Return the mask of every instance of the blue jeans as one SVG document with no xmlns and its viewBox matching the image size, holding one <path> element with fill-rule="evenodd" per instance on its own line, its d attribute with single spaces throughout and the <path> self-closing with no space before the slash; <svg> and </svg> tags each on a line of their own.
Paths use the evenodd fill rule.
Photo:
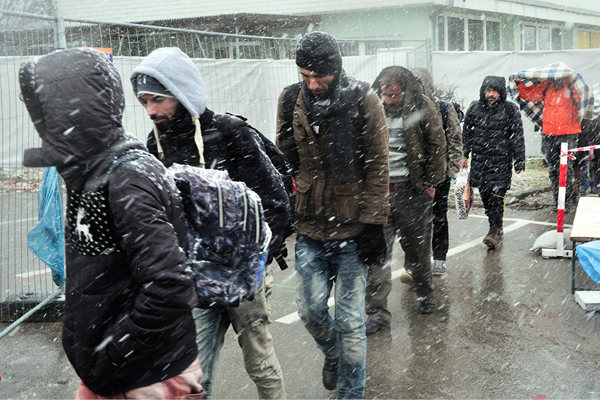
<svg viewBox="0 0 600 400">
<path fill-rule="evenodd" d="M 282 371 L 278 360 L 274 352 L 272 336 L 269 328 L 271 321 L 265 296 L 264 278 L 260 288 L 252 301 L 243 301 L 239 307 L 230 307 L 222 310 L 194 309 L 193 313 L 196 323 L 198 350 L 203 374 L 202 385 L 205 390 L 205 399 L 211 398 L 214 379 L 220 351 L 223 345 L 225 333 L 231 324 L 238 337 L 238 342 L 243 352 L 245 367 L 249 377 L 256 383 L 259 399 L 285 399 L 286 395 Z"/>
<path fill-rule="evenodd" d="M 297 274 L 296 298 L 299 309 L 299 315 L 309 333 L 313 336 L 319 349 L 329 358 L 339 358 L 337 390 L 339 399 L 362 398 L 366 380 L 365 370 L 366 358 L 366 337 L 363 313 L 367 268 L 357 256 L 356 244 L 352 240 L 329 241 L 325 242 L 314 240 L 302 235 L 298 235 L 295 253 L 295 267 Z M 333 318 L 329 312 L 328 300 L 335 281 L 335 313 Z"/>
</svg>

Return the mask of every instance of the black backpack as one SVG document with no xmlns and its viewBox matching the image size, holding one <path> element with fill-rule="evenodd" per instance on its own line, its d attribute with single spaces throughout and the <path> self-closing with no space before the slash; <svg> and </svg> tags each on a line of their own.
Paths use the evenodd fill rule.
<svg viewBox="0 0 600 400">
<path fill-rule="evenodd" d="M 295 207 L 295 194 L 296 188 L 294 180 L 292 176 L 292 169 L 286 157 L 276 146 L 276 145 L 257 129 L 248 123 L 245 116 L 229 113 L 223 114 L 215 114 L 213 121 L 213 127 L 221 132 L 234 132 L 243 127 L 247 127 L 253 130 L 258 136 L 265 147 L 266 153 L 273 165 L 280 174 L 288 196 L 290 215 L 287 225 L 283 235 L 282 251 L 276 252 L 274 256 L 282 270 L 288 268 L 284 258 L 286 256 L 285 243 L 285 239 L 291 235 L 295 230 L 293 223 L 294 219 L 293 214 Z"/>
<path fill-rule="evenodd" d="M 442 117 L 443 127 L 445 131 L 447 127 L 448 111 L 448 104 L 451 103 L 454 107 L 456 111 L 458 118 L 459 122 L 462 122 L 464 119 L 464 113 L 461 109 L 461 107 L 459 103 L 452 101 L 439 100 L 440 114 L 441 112 Z"/>
</svg>

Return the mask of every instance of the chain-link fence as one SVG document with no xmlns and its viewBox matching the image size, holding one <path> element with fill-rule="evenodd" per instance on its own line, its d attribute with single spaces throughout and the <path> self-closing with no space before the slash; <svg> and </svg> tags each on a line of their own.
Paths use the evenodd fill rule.
<svg viewBox="0 0 600 400">
<path fill-rule="evenodd" d="M 275 135 L 277 99 L 283 87 L 299 79 L 294 59 L 297 38 L 279 38 L 226 34 L 134 24 L 114 24 L 95 21 L 63 19 L 59 11 L 52 17 L 0 10 L 0 207 L 2 211 L 0 219 L 0 242 L 2 257 L 0 264 L 0 325 L 8 328 L 0 333 L 0 338 L 15 326 L 15 320 L 37 305 L 46 303 L 61 294 L 61 289 L 53 285 L 50 270 L 27 249 L 27 233 L 38 220 L 37 194 L 43 171 L 39 169 L 24 169 L 21 165 L 23 149 L 40 146 L 40 142 L 23 103 L 19 99 L 18 71 L 21 63 L 34 57 L 44 55 L 56 49 L 78 47 L 96 47 L 109 54 L 122 77 L 126 98 L 126 107 L 123 121 L 126 128 L 143 141 L 152 128 L 143 108 L 134 97 L 129 80 L 132 70 L 152 51 L 161 47 L 178 47 L 192 58 L 200 70 L 209 90 L 208 107 L 217 112 L 231 112 L 245 115 L 252 124 L 273 140 Z M 367 40 L 366 39 L 340 40 L 346 70 L 361 79 L 372 82 L 382 68 L 389 65 L 398 65 L 431 67 L 431 51 L 427 41 Z M 34 319 L 55 314 L 55 307 L 47 306 L 43 312 L 36 311 Z M 33 312 L 24 316 L 31 319 Z"/>
</svg>

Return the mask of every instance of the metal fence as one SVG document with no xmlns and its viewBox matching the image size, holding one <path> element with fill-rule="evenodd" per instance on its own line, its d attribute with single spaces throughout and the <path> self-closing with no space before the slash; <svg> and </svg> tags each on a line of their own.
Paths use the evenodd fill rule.
<svg viewBox="0 0 600 400">
<path fill-rule="evenodd" d="M 209 107 L 218 112 L 228 111 L 246 115 L 252 124 L 261 130 L 270 138 L 274 138 L 277 98 L 284 86 L 299 79 L 294 60 L 297 38 L 276 38 L 226 34 L 133 24 L 115 24 L 103 22 L 62 18 L 59 11 L 52 17 L 0 10 L 0 210 L 0 242 L 2 258 L 0 262 L 0 339 L 25 319 L 34 320 L 56 316 L 56 304 L 46 304 L 61 296 L 62 290 L 52 283 L 50 270 L 27 249 L 27 234 L 38 220 L 37 192 L 43 173 L 42 169 L 25 169 L 21 167 L 21 156 L 25 148 L 40 146 L 40 142 L 23 103 L 19 99 L 18 71 L 22 62 L 60 48 L 85 47 L 103 48 L 112 53 L 113 60 L 122 77 L 126 94 L 125 128 L 143 140 L 151 128 L 150 121 L 134 97 L 128 79 L 131 72 L 147 54 L 159 47 L 179 47 L 194 60 L 200 69 L 209 89 Z M 417 41 L 373 40 L 339 40 L 346 70 L 364 80 L 372 81 L 382 67 L 395 64 L 410 67 L 418 66 L 431 67 L 431 47 L 425 40 Z"/>
</svg>

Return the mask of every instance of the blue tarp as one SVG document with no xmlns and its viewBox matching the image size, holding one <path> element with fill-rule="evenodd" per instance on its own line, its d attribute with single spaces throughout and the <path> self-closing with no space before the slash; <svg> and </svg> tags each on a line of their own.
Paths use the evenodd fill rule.
<svg viewBox="0 0 600 400">
<path fill-rule="evenodd" d="M 596 283 L 600 283 L 600 241 L 592 241 L 577 246 L 576 248 L 577 256 L 583 269 Z"/>
<path fill-rule="evenodd" d="M 52 271 L 53 282 L 60 287 L 65 283 L 64 252 L 64 238 L 61 197 L 57 170 L 53 167 L 49 167 L 44 169 L 44 177 L 38 194 L 39 210 L 39 221 L 31 230 L 28 235 L 28 248 L 47 265 Z"/>
</svg>

